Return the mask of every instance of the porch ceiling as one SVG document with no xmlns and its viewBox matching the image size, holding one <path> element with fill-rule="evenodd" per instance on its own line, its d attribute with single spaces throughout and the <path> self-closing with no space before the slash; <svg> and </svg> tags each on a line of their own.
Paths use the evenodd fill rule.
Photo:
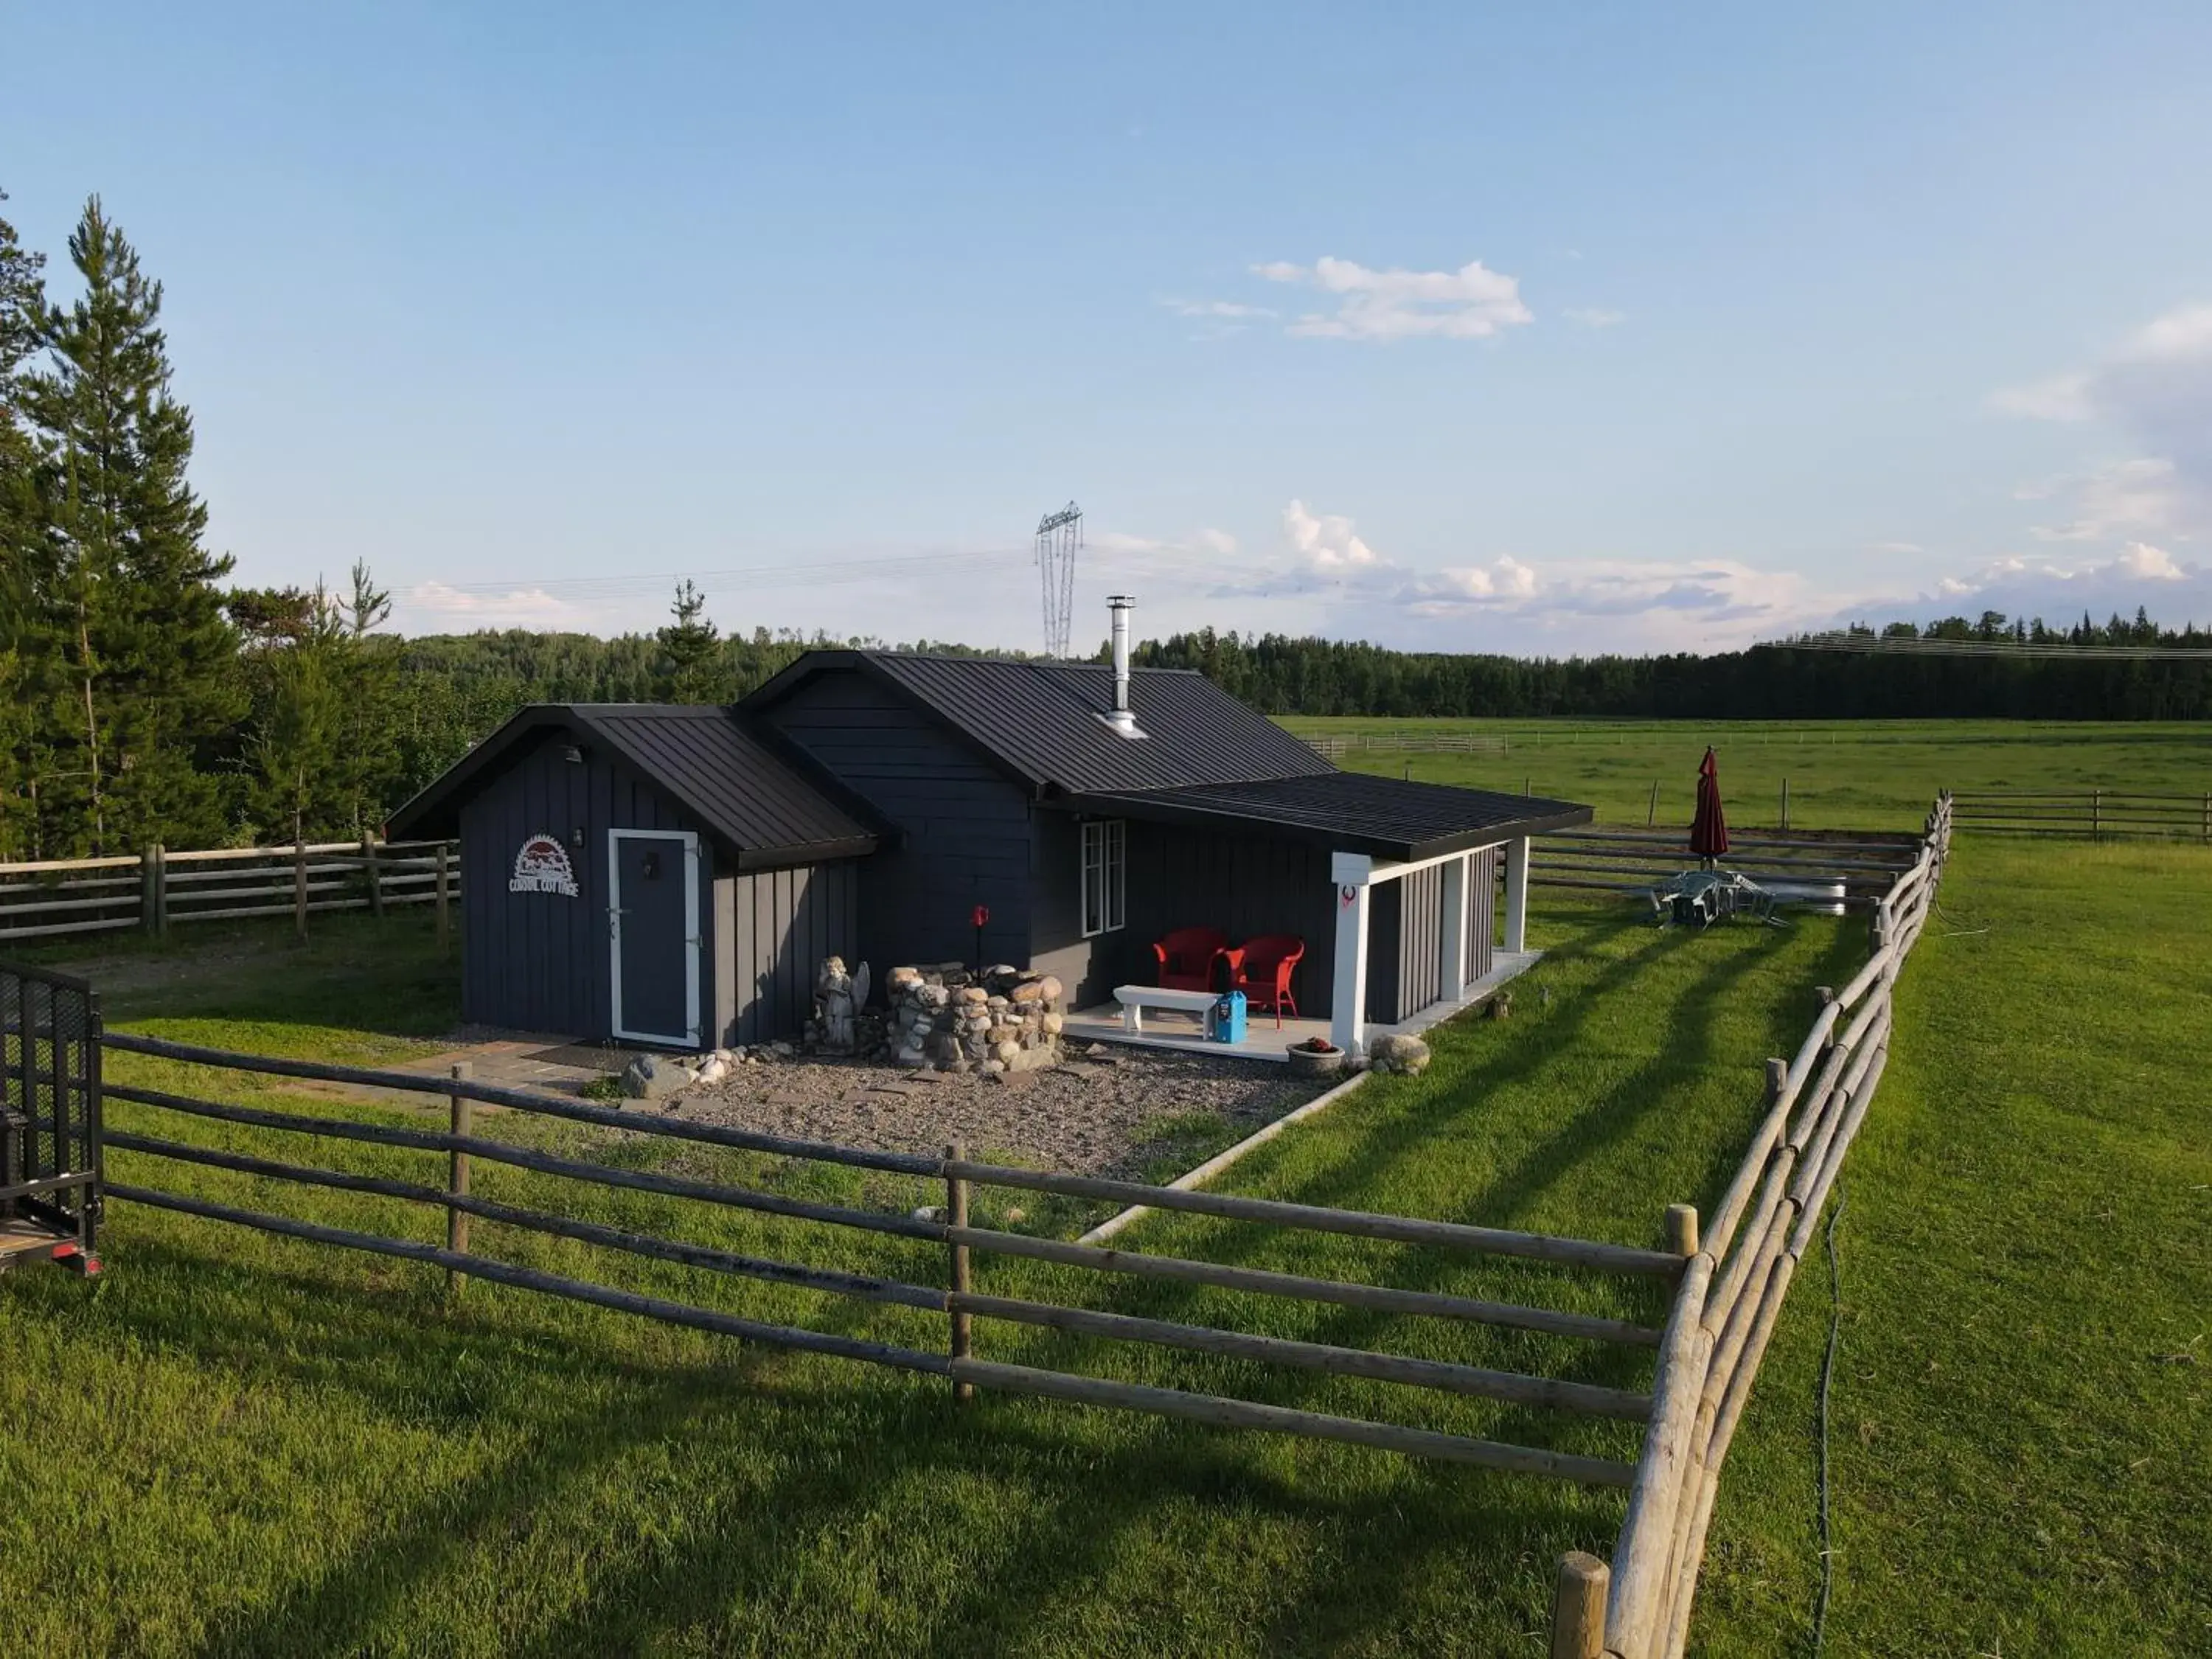
<svg viewBox="0 0 2212 1659">
<path fill-rule="evenodd" d="M 1065 798 L 1073 808 L 1145 820 L 1224 830 L 1262 833 L 1390 860 L 1417 860 L 1589 823 L 1594 809 L 1577 803 L 1342 772 L 1256 781 L 1137 791 L 1090 792 Z"/>
</svg>

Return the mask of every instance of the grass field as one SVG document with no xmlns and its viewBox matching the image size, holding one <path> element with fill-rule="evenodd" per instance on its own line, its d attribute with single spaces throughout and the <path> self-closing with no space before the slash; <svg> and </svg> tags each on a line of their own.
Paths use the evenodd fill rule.
<svg viewBox="0 0 2212 1659">
<path fill-rule="evenodd" d="M 731 1343 L 480 1284 L 453 1303 L 434 1273 L 117 1205 L 96 1286 L 39 1272 L 0 1284 L 0 1600 L 18 1645 L 44 1653 L 1540 1654 L 1553 1564 L 1564 1548 L 1611 1549 L 1619 1494 L 1004 1397 L 955 1414 L 939 1382 Z M 1843 1352 L 1833 1396 L 1838 1592 L 1827 1635 L 1832 1654 L 2191 1654 L 2212 1644 L 2206 1315 L 2212 1296 L 2203 1033 L 2212 1027 L 2212 858 L 2194 849 L 1996 848 L 1966 840 L 1900 996 L 1899 1052 L 1844 1180 Z M 1237 1168 L 1237 1191 L 1651 1243 L 1666 1201 L 1713 1202 L 1754 1115 L 1762 1057 L 1794 1049 L 1814 982 L 1836 982 L 1863 949 L 1852 923 L 1656 933 L 1619 909 L 1539 895 L 1531 927 L 1550 952 L 1505 1020 L 1443 1027 L 1425 1078 L 1379 1080 Z M 453 980 L 412 919 L 331 927 L 304 952 L 269 937 L 185 957 L 149 951 L 119 964 L 111 1021 L 205 1042 L 359 1060 L 419 1050 L 452 1019 Z M 1817 1580 L 1811 1400 L 1829 1312 L 1824 1263 L 1807 1262 L 1724 1482 L 1694 1651 L 1759 1656 L 1803 1648 Z M 1649 1363 L 1569 1343 L 987 1261 L 982 1289 L 1640 1386 Z M 982 1325 L 982 1354 L 1621 1455 L 1632 1440 L 1616 1425 Z M 1138 1247 L 1650 1318 L 1653 1291 L 1540 1269 L 1167 1216 L 1142 1224 Z M 516 1261 L 729 1308 L 935 1347 L 942 1321 L 664 1268 L 479 1224 L 479 1242 Z M 564 1188 L 563 1208 L 725 1246 L 942 1281 L 928 1247 Z M 117 1152 L 113 1174 L 428 1240 L 430 1218 L 387 1200 L 291 1191 Z M 902 1206 L 932 1197 L 915 1184 L 684 1150 L 682 1163 L 845 1200 Z M 304 1145 L 114 1104 L 116 1124 L 304 1158 Z M 429 1156 L 317 1144 L 313 1161 L 422 1176 Z M 598 1133 L 496 1116 L 496 1133 L 607 1156 Z M 553 1198 L 549 1179 L 479 1166 L 478 1190 L 524 1204 Z M 240 1082 L 228 1096 L 331 1111 L 334 1100 Z M 117 1072 L 187 1085 L 179 1069 L 118 1055 Z"/>
<path fill-rule="evenodd" d="M 1406 753 L 1384 748 L 1352 748 L 1340 757 L 1345 766 L 1422 780 L 1572 799 L 1596 805 L 1601 823 L 1644 824 L 1658 783 L 1657 822 L 1686 826 L 1693 810 L 1697 765 L 1708 742 L 1717 748 L 1731 824 L 1772 826 L 1778 821 L 1783 781 L 1788 779 L 1794 826 L 1879 828 L 1916 826 L 1938 789 L 2083 791 L 2096 787 L 2201 795 L 2212 791 L 2212 725 L 1992 721 L 1613 723 L 1292 718 L 1282 722 L 1303 737 L 1411 732 L 1489 735 L 1507 744 L 1503 754 Z"/>
</svg>

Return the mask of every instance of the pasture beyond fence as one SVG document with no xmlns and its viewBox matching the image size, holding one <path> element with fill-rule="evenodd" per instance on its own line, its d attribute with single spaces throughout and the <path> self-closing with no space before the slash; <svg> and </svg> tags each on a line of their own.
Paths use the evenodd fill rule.
<svg viewBox="0 0 2212 1659">
<path fill-rule="evenodd" d="M 361 842 L 178 852 L 151 845 L 139 854 L 73 860 L 0 863 L 0 943 L 127 930 L 162 937 L 173 926 L 201 921 L 289 916 L 303 937 L 312 914 L 364 909 L 380 915 L 391 907 L 434 904 L 441 939 L 449 935 L 451 907 L 459 892 L 459 860 L 448 842 L 383 842 L 366 838 Z"/>
<path fill-rule="evenodd" d="M 943 1157 L 873 1151 L 606 1108 L 545 1093 L 478 1084 L 459 1065 L 449 1078 L 251 1054 L 101 1030 L 89 987 L 22 1003 L 15 1057 L 35 1053 L 40 1024 L 99 1034 L 85 1045 L 92 1125 L 104 1094 L 182 1119 L 423 1153 L 439 1161 L 417 1181 L 316 1166 L 131 1130 L 105 1132 L 106 1149 L 288 1184 L 403 1200 L 444 1215 L 444 1245 L 302 1220 L 131 1181 L 97 1183 L 107 1198 L 442 1269 L 457 1292 L 471 1277 L 765 1345 L 841 1357 L 945 1378 L 957 1401 L 989 1389 L 1333 1441 L 1629 1491 L 1626 1514 L 1611 1562 L 1570 1554 L 1560 1568 L 1551 1650 L 1566 1659 L 1673 1659 L 1682 1652 L 1720 1471 L 1795 1270 L 1887 1065 L 1893 984 L 1929 913 L 1953 830 L 1950 798 L 1940 799 L 1907 862 L 1870 900 L 1871 957 L 1841 991 L 1828 992 L 1794 1061 L 1770 1060 L 1765 1109 L 1743 1161 L 1704 1231 L 1692 1206 L 1669 1206 L 1662 1249 L 997 1165 L 949 1148 Z M 1657 1325 L 1554 1308 L 1099 1246 L 972 1224 L 969 1196 L 977 1187 L 1001 1188 L 1522 1261 L 1657 1285 L 1668 1310 Z M 1656 1352 L 1650 1390 L 1231 1330 L 978 1291 L 973 1267 L 988 1255 L 1391 1314 L 1442 1318 Z M 995 1321 L 1356 1377 L 1644 1425 L 1635 1462 L 988 1359 L 976 1352 L 976 1321 Z M 488 1199 L 471 1189 L 477 1163 L 933 1244 L 944 1249 L 942 1282 L 925 1283 L 738 1253 Z M 696 1269 L 942 1316 L 943 1342 L 927 1348 L 761 1320 L 514 1264 L 473 1247 L 472 1218 Z M 920 1179 L 942 1188 L 943 1207 L 917 1210 L 815 1201 L 728 1181 L 563 1156 L 483 1133 L 472 1116 L 477 1104 L 638 1136 Z M 231 1104 L 213 1097 L 228 1072 L 442 1097 L 448 1112 L 444 1131 Z M 196 1094 L 100 1079 L 101 1051 L 152 1056 L 210 1080 Z"/>
<path fill-rule="evenodd" d="M 1962 792 L 1954 799 L 1954 825 L 1960 832 L 2034 837 L 2063 837 L 2102 841 L 2156 839 L 2195 841 L 2212 846 L 2212 790 L 2200 794 L 2131 792 L 2100 789 L 2072 792 Z"/>
</svg>

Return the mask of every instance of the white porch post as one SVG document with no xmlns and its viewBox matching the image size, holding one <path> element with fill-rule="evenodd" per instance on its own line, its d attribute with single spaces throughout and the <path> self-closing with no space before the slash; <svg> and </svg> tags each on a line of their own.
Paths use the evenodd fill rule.
<svg viewBox="0 0 2212 1659">
<path fill-rule="evenodd" d="M 1526 919 L 1528 873 L 1531 842 L 1526 836 L 1513 838 L 1506 843 L 1504 873 L 1505 895 L 1504 951 L 1517 953 L 1526 951 Z"/>
<path fill-rule="evenodd" d="M 1339 851 L 1332 854 L 1332 878 L 1334 889 L 1335 931 L 1331 1041 L 1350 1055 L 1364 1054 L 1364 1006 L 1367 977 L 1372 860 L 1367 855 Z"/>
<path fill-rule="evenodd" d="M 1459 998 L 1468 980 L 1466 967 L 1468 963 L 1470 854 L 1462 854 L 1448 860 L 1443 866 L 1441 934 L 1440 939 L 1442 994 L 1446 1000 Z"/>
</svg>

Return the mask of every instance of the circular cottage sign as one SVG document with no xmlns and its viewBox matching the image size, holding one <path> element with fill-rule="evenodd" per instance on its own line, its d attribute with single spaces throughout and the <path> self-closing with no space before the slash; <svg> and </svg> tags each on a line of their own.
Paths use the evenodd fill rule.
<svg viewBox="0 0 2212 1659">
<path fill-rule="evenodd" d="M 556 836 L 541 831 L 526 838 L 516 855 L 508 884 L 509 892 L 540 892 L 577 897 L 579 890 L 567 850 Z"/>
</svg>

